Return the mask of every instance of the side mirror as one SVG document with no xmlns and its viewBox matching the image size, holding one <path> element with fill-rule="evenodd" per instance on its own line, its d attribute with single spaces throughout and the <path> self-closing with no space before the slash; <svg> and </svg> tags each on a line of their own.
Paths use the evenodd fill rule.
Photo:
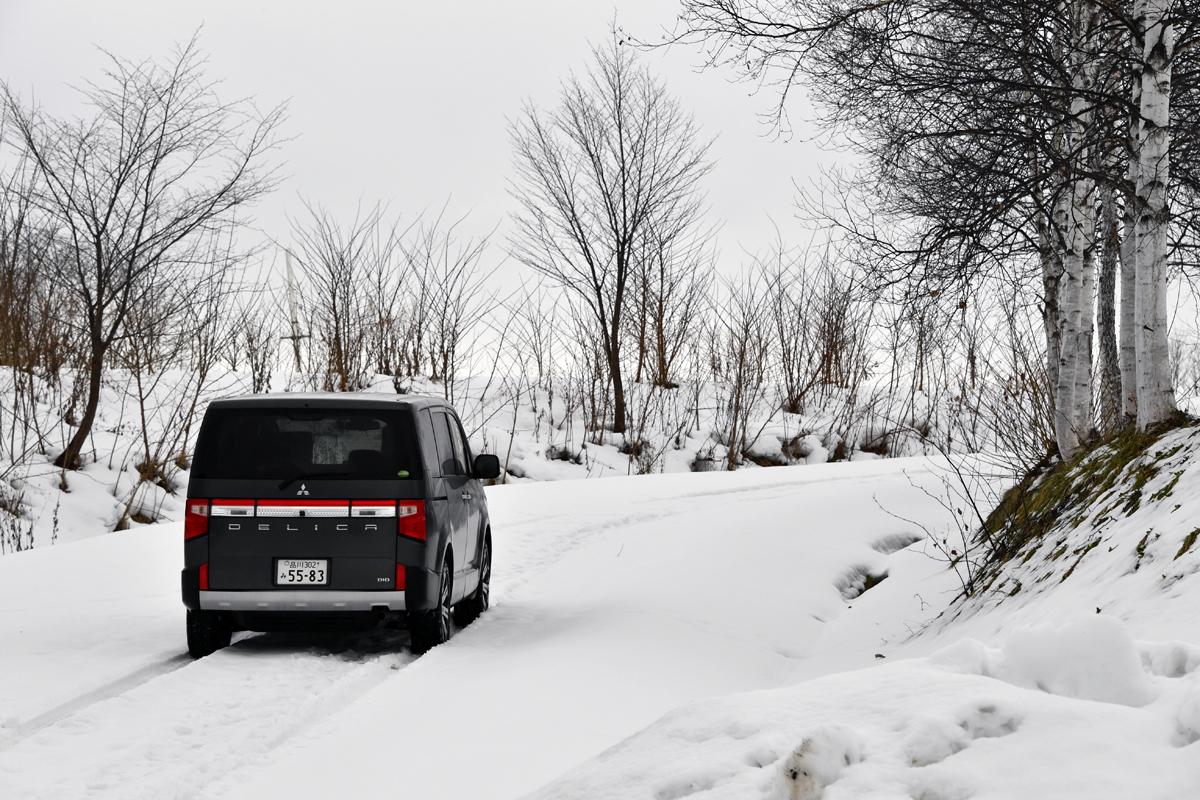
<svg viewBox="0 0 1200 800">
<path fill-rule="evenodd" d="M 501 473 L 500 463 L 497 455 L 493 454 L 481 454 L 476 456 L 473 466 L 473 475 L 476 479 L 487 480 L 497 479 Z"/>
</svg>

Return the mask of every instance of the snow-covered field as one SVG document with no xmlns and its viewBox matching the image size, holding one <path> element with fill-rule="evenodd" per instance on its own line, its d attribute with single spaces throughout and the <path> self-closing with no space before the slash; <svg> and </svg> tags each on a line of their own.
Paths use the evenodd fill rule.
<svg viewBox="0 0 1200 800">
<path fill-rule="evenodd" d="M 941 490 L 938 462 L 899 460 L 504 486 L 488 489 L 496 541 L 495 606 L 483 619 L 419 660 L 408 654 L 404 632 L 348 636 L 244 635 L 230 648 L 193 664 L 185 658 L 178 578 L 182 535 L 176 522 L 0 557 L 0 798 L 299 798 L 411 796 L 423 798 L 737 798 L 1176 798 L 1200 792 L 1200 647 L 1167 640 L 1154 623 L 1167 603 L 1200 607 L 1200 577 L 1181 577 L 1174 597 L 1149 601 L 1118 619 L 1090 612 L 1035 620 L 1034 599 L 1022 606 L 1022 625 L 1005 624 L 1003 604 L 915 635 L 948 604 L 958 582 L 896 514 L 935 530 L 947 525 L 946 511 L 920 489 Z M 1178 638 L 1199 643 L 1198 614 L 1179 614 Z M 1089 583 L 1062 585 L 1088 603 Z"/>
</svg>

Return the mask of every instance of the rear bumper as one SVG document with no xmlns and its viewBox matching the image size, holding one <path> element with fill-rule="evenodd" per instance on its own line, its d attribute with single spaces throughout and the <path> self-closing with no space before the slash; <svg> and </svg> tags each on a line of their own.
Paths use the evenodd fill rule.
<svg viewBox="0 0 1200 800">
<path fill-rule="evenodd" d="M 435 608 L 438 600 L 438 584 L 435 572 L 413 565 L 406 565 L 406 588 L 398 591 L 350 589 L 288 589 L 200 590 L 199 567 L 185 567 L 181 573 L 182 600 L 186 608 L 193 610 L 257 611 L 368 611 L 382 609 L 393 611 L 410 611 Z"/>
<path fill-rule="evenodd" d="M 343 591 L 322 589 L 312 590 L 281 590 L 251 591 L 198 591 L 198 605 L 201 610 L 228 611 L 346 612 L 379 610 L 396 611 L 406 610 L 406 591 Z"/>
</svg>

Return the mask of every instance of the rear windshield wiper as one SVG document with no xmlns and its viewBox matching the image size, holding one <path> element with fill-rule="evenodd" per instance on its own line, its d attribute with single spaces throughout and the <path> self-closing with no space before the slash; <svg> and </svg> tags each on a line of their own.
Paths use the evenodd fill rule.
<svg viewBox="0 0 1200 800">
<path fill-rule="evenodd" d="M 293 477 L 287 478 L 278 485 L 278 489 L 282 490 L 286 488 L 297 481 L 311 479 L 320 478 L 341 477 L 350 475 L 352 473 L 345 471 L 339 471 L 335 472 L 324 472 L 302 473 Z"/>
</svg>

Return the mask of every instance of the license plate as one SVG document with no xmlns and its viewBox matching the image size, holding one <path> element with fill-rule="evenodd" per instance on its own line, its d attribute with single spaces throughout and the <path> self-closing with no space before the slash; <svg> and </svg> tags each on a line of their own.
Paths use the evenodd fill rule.
<svg viewBox="0 0 1200 800">
<path fill-rule="evenodd" d="M 294 559 L 278 559 L 276 566 L 276 585 L 324 585 L 328 583 L 328 560 L 324 559 L 315 560 L 311 559 L 298 560 Z"/>
</svg>

